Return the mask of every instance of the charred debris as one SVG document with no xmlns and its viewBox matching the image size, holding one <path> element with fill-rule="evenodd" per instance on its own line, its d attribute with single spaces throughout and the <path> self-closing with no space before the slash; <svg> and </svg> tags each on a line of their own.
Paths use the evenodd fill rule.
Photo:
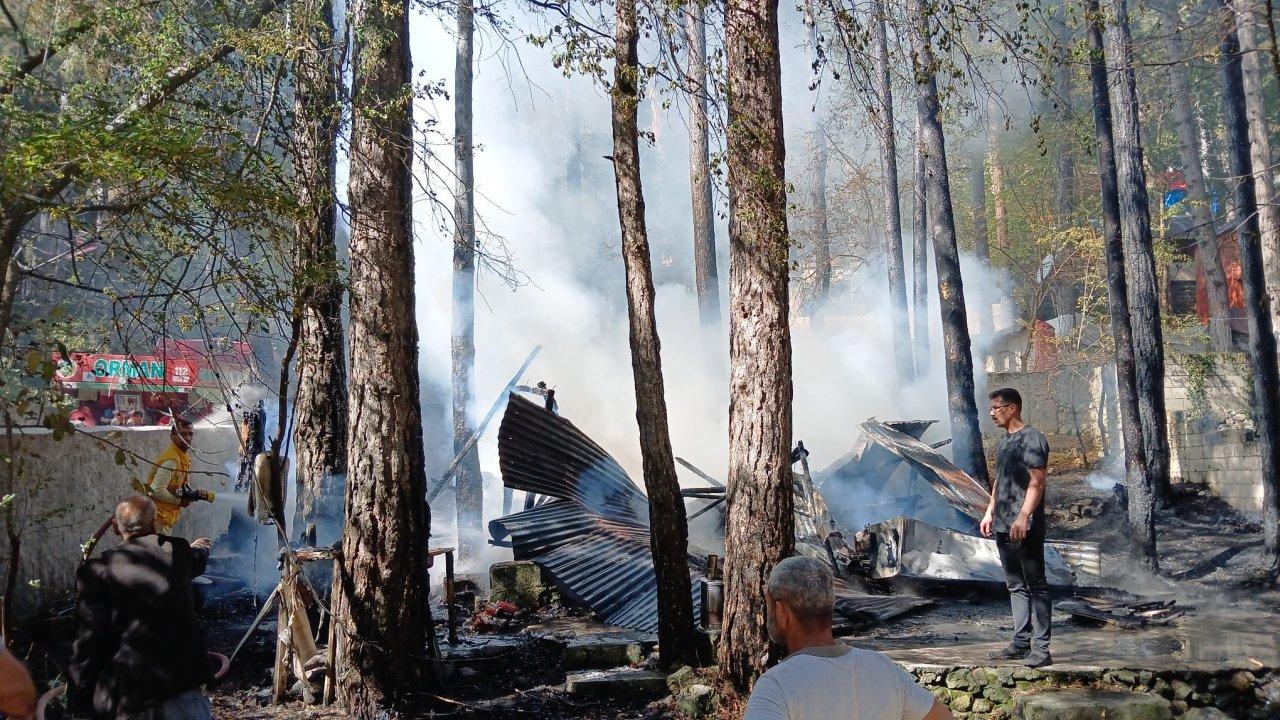
<svg viewBox="0 0 1280 720">
<path fill-rule="evenodd" d="M 860 425 L 860 436 L 850 452 L 819 472 L 811 472 L 809 451 L 799 442 L 793 452 L 796 550 L 831 564 L 837 578 L 837 630 L 851 631 L 877 624 L 933 604 L 930 591 L 958 586 L 973 590 L 1004 585 L 996 542 L 979 536 L 978 525 L 989 500 L 988 490 L 948 460 L 920 438 L 934 421 L 869 421 Z M 647 633 L 657 629 L 656 583 L 649 550 L 648 500 L 615 459 L 580 429 L 548 407 L 511 392 L 498 435 L 500 469 L 506 489 L 526 492 L 525 509 L 490 522 L 491 544 L 512 548 L 515 560 L 536 562 L 565 597 L 588 607 L 606 623 Z M 683 489 L 690 523 L 688 557 L 695 607 L 704 631 L 718 630 L 720 589 L 716 563 L 724 549 L 725 485 L 686 461 L 679 462 L 707 485 Z M 1077 568 L 1090 568 L 1098 562 L 1096 544 L 1072 543 L 1045 548 L 1049 579 L 1059 589 L 1075 587 Z"/>
</svg>

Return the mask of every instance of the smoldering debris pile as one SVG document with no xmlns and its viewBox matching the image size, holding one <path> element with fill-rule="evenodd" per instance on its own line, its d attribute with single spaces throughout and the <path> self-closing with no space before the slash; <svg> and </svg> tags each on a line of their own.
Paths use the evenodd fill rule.
<svg viewBox="0 0 1280 720">
<path fill-rule="evenodd" d="M 861 434 L 852 451 L 815 476 L 809 473 L 808 452 L 800 443 L 793 454 L 796 501 L 796 550 L 830 563 L 842 582 L 840 622 L 854 629 L 878 623 L 931 604 L 931 599 L 904 594 L 868 595 L 852 588 L 868 581 L 905 582 L 904 587 L 938 584 L 1003 583 L 995 542 L 977 535 L 978 524 L 989 499 L 986 489 L 920 439 L 933 421 L 882 422 L 872 419 L 860 425 Z M 646 497 L 611 456 L 569 421 L 513 392 L 498 433 L 499 460 L 505 487 L 526 492 L 526 509 L 491 522 L 492 543 L 511 547 L 516 560 L 531 560 L 542 566 L 564 596 L 591 608 L 606 623 L 651 633 L 657 627 L 656 584 L 649 548 L 648 504 Z M 724 484 L 691 467 L 710 487 L 685 490 L 690 518 L 700 518 L 690 532 L 689 565 L 696 613 L 700 602 L 698 587 L 710 556 L 723 553 Z M 1068 586 L 1074 583 L 1073 569 L 1056 551 L 1045 549 L 1051 583 Z"/>
</svg>

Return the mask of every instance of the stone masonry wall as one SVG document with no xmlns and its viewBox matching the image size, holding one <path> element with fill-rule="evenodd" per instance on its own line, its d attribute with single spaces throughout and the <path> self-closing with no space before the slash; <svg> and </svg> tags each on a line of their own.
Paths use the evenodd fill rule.
<svg viewBox="0 0 1280 720">
<path fill-rule="evenodd" d="M 1086 687 L 1098 689 L 1154 693 L 1170 700 L 1176 717 L 1193 708 L 1218 708 L 1230 717 L 1252 720 L 1280 717 L 1280 675 L 1274 670 L 1253 672 L 1241 670 L 1231 670 L 1213 673 L 1183 670 L 1158 672 L 1121 669 L 1042 670 L 1006 666 L 985 668 L 906 664 L 905 668 L 919 683 L 948 705 L 958 720 L 1011 717 L 1016 700 L 1020 695 L 1059 688 Z"/>
<path fill-rule="evenodd" d="M 1090 461 L 1096 459 L 1102 448 L 1099 420 L 1100 398 L 1102 394 L 1102 367 L 1078 365 L 1042 372 L 997 372 L 988 374 L 986 391 L 979 400 L 979 420 L 985 438 L 997 440 L 1001 432 L 991 420 L 987 408 L 987 393 L 1000 387 L 1013 387 L 1023 396 L 1023 419 L 1044 433 L 1049 441 L 1056 466 L 1081 464 L 1081 442 Z"/>
<path fill-rule="evenodd" d="M 1171 460 L 1171 476 L 1176 480 L 1206 484 L 1235 509 L 1247 513 L 1260 513 L 1262 508 L 1261 454 L 1253 424 L 1252 407 L 1252 376 L 1247 356 L 1240 353 L 1210 353 L 1198 355 L 1171 356 L 1166 371 L 1166 399 L 1170 422 Z"/>
<path fill-rule="evenodd" d="M 82 544 L 93 535 L 121 499 L 132 493 L 130 478 L 145 479 L 151 466 L 132 455 L 151 460 L 169 444 L 168 428 L 117 428 L 103 427 L 55 440 L 49 431 L 15 432 L 18 477 L 12 503 L 12 518 L 20 538 L 19 584 L 15 599 L 21 612 L 72 593 Z M 173 534 L 191 539 L 202 536 L 216 538 L 226 531 L 236 502 L 227 493 L 232 483 L 226 474 L 228 463 L 238 458 L 238 440 L 233 427 L 218 428 L 202 423 L 196 425 L 192 485 L 223 494 L 215 504 L 199 503 L 185 511 Z M 0 576 L 8 569 L 9 545 L 6 533 L 0 531 Z M 110 530 L 98 546 L 98 552 L 119 542 Z M 122 448 L 123 465 L 117 463 L 118 448 Z"/>
</svg>

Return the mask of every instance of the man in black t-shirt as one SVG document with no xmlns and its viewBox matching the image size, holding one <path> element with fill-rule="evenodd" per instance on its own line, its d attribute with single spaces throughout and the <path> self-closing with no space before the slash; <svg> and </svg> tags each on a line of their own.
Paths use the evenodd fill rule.
<svg viewBox="0 0 1280 720">
<path fill-rule="evenodd" d="M 1052 663 L 1049 648 L 1051 633 L 1051 605 L 1045 573 L 1044 548 L 1047 521 L 1044 507 L 1045 477 L 1049 448 L 1045 436 L 1021 420 L 1022 401 L 1019 391 L 1003 387 L 990 393 L 990 414 L 996 425 L 1007 432 L 998 449 L 996 478 L 989 505 L 980 526 L 983 536 L 996 538 L 1010 596 L 1014 623 L 1012 642 L 1009 646 L 992 654 L 995 659 L 1025 659 L 1024 664 L 1030 667 L 1041 667 Z"/>
</svg>

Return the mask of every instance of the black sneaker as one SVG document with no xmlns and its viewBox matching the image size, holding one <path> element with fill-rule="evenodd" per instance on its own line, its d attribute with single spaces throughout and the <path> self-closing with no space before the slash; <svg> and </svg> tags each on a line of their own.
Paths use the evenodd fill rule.
<svg viewBox="0 0 1280 720">
<path fill-rule="evenodd" d="M 1050 665 L 1053 663 L 1051 656 L 1048 652 L 1036 652 L 1027 656 L 1022 664 L 1027 667 L 1032 668 L 1038 668 Z"/>
<path fill-rule="evenodd" d="M 988 659 L 1001 659 L 1005 660 L 1020 659 L 1027 657 L 1030 651 L 1030 648 L 1020 649 L 1010 645 L 999 650 L 993 651 L 988 654 Z"/>
</svg>

